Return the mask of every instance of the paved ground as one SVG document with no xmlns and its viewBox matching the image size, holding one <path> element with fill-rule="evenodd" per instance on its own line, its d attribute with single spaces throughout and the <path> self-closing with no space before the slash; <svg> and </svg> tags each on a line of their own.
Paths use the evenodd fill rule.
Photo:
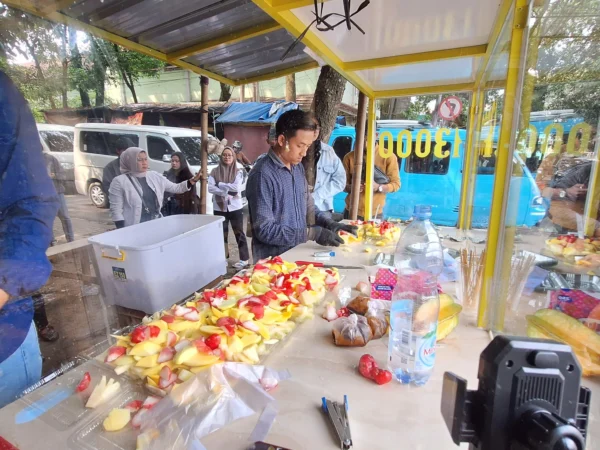
<svg viewBox="0 0 600 450">
<path fill-rule="evenodd" d="M 98 293 L 98 287 L 89 283 L 82 277 L 67 278 L 53 275 L 42 291 L 49 323 L 60 333 L 60 340 L 50 343 L 39 341 L 44 359 L 43 373 L 46 375 L 59 368 L 61 364 L 83 353 L 94 354 L 93 347 L 107 339 L 107 330 L 113 330 L 119 327 L 112 307 L 105 307 Z M 108 210 L 95 208 L 86 196 L 68 195 L 67 202 L 74 229 L 76 241 L 114 229 Z M 65 274 L 81 274 L 83 269 L 82 263 L 78 255 L 69 250 L 50 258 L 55 270 Z M 239 260 L 238 251 L 232 231 L 230 229 L 229 244 L 230 255 L 228 275 L 232 276 L 235 272 L 231 265 Z M 57 218 L 54 225 L 54 231 L 57 247 L 53 250 L 60 250 L 61 244 L 67 244 L 61 223 Z"/>
</svg>

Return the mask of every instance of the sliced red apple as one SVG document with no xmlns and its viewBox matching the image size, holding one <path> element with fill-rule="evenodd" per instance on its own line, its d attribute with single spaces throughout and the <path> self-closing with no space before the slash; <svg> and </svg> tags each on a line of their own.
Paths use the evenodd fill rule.
<svg viewBox="0 0 600 450">
<path fill-rule="evenodd" d="M 222 317 L 217 320 L 216 325 L 225 331 L 225 332 L 228 336 L 232 336 L 235 332 L 236 321 L 233 318 L 229 317 Z"/>
<path fill-rule="evenodd" d="M 167 366 L 164 366 L 161 370 L 159 374 L 160 377 L 159 382 L 159 387 L 162 389 L 166 389 L 170 386 L 177 381 L 177 375 L 173 373 L 171 369 Z"/>
<path fill-rule="evenodd" d="M 191 341 L 187 339 L 183 339 L 177 343 L 174 347 L 177 352 L 181 351 L 181 350 L 190 345 L 191 345 Z"/>
<path fill-rule="evenodd" d="M 162 320 L 168 324 L 173 323 L 175 321 L 175 317 L 171 315 L 165 315 L 160 319 Z"/>
<path fill-rule="evenodd" d="M 124 408 L 129 410 L 131 413 L 135 413 L 141 409 L 143 404 L 142 400 L 134 400 L 130 402 L 124 407 Z"/>
<path fill-rule="evenodd" d="M 191 321 L 196 322 L 200 320 L 200 316 L 197 310 L 194 309 L 184 315 L 183 318 L 189 321 Z"/>
<path fill-rule="evenodd" d="M 201 353 L 209 354 L 213 351 L 212 350 L 206 343 L 204 338 L 194 339 L 193 343 L 197 350 Z"/>
<path fill-rule="evenodd" d="M 174 348 L 170 347 L 166 347 L 161 350 L 161 351 L 158 356 L 157 362 L 160 364 L 169 361 L 173 359 L 176 352 Z"/>
<path fill-rule="evenodd" d="M 114 361 L 125 354 L 127 349 L 125 347 L 119 346 L 114 346 L 110 348 L 109 347 L 108 353 L 105 359 L 105 362 L 109 363 Z"/>
<path fill-rule="evenodd" d="M 134 428 L 140 428 L 145 420 L 146 417 L 148 413 L 148 409 L 144 409 L 142 408 L 137 412 L 133 418 L 132 417 L 131 423 Z"/>
<path fill-rule="evenodd" d="M 192 309 L 187 307 L 183 307 L 179 305 L 176 305 L 173 312 L 176 317 L 183 317 L 187 314 L 193 311 L 192 310 Z"/>
<path fill-rule="evenodd" d="M 172 347 L 176 345 L 177 341 L 178 338 L 176 333 L 172 331 L 169 331 L 167 334 L 166 346 Z"/>
<path fill-rule="evenodd" d="M 259 333 L 260 328 L 259 327 L 255 322 L 251 321 L 246 321 L 241 324 L 244 328 L 245 328 L 256 333 Z"/>
<path fill-rule="evenodd" d="M 156 403 L 158 403 L 161 399 L 157 397 L 152 396 L 148 396 L 144 401 L 142 405 L 142 408 L 147 409 L 152 409 Z"/>
</svg>

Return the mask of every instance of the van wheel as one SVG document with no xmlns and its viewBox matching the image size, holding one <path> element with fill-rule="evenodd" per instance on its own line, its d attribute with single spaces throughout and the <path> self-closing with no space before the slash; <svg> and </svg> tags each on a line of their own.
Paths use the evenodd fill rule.
<svg viewBox="0 0 600 450">
<path fill-rule="evenodd" d="M 90 199 L 93 205 L 99 208 L 107 208 L 108 204 L 107 197 L 103 191 L 101 183 L 95 182 L 90 184 L 88 191 Z"/>
</svg>

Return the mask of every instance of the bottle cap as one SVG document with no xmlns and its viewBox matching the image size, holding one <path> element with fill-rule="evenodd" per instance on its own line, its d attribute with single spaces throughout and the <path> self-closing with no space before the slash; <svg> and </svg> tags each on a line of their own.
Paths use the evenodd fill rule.
<svg viewBox="0 0 600 450">
<path fill-rule="evenodd" d="M 414 216 L 418 219 L 426 219 L 430 218 L 432 214 L 430 205 L 415 205 L 414 210 Z"/>
</svg>

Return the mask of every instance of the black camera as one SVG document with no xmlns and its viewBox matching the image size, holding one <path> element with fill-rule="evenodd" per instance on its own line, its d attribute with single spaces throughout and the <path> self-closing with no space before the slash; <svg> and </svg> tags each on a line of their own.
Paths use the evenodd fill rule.
<svg viewBox="0 0 600 450">
<path fill-rule="evenodd" d="M 569 346 L 548 340 L 503 336 L 498 336 L 482 351 L 478 372 L 479 385 L 477 391 L 468 391 L 466 380 L 450 372 L 446 372 L 444 376 L 441 411 L 455 444 L 468 441 L 470 450 L 584 450 L 591 394 L 590 390 L 580 386 L 581 368 Z"/>
</svg>

